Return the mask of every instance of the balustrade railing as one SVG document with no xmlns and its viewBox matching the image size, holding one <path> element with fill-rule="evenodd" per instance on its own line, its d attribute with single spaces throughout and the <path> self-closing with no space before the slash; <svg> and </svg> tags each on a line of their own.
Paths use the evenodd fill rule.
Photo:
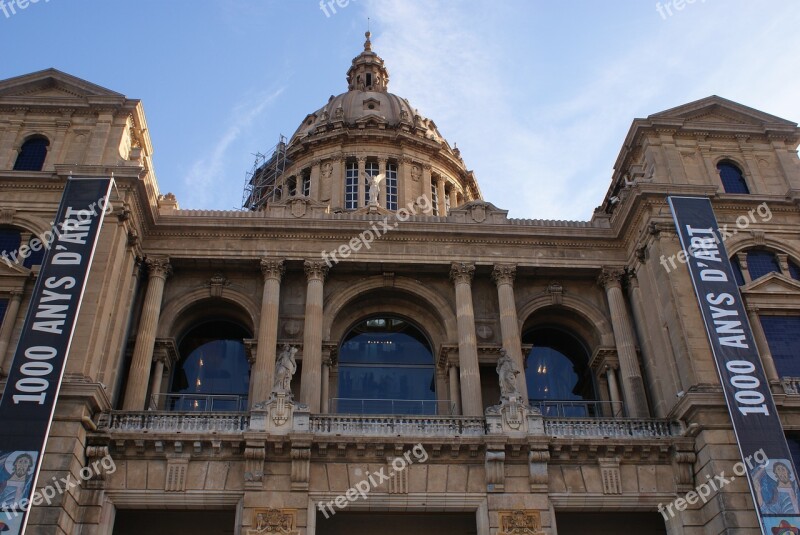
<svg viewBox="0 0 800 535">
<path fill-rule="evenodd" d="M 680 423 L 668 420 L 652 419 L 572 418 L 544 418 L 545 435 L 556 437 L 578 437 L 619 438 L 662 438 L 682 435 Z"/>
<path fill-rule="evenodd" d="M 100 421 L 99 428 L 119 432 L 154 432 L 217 433 L 239 433 L 248 429 L 250 418 L 248 414 L 228 412 L 218 413 L 181 413 L 146 411 L 114 411 L 104 416 Z"/>
<path fill-rule="evenodd" d="M 361 435 L 384 436 L 479 436 L 485 434 L 485 419 L 481 417 L 400 416 L 332 415 L 312 415 L 310 419 L 310 432 L 315 434 L 330 435 Z"/>
</svg>

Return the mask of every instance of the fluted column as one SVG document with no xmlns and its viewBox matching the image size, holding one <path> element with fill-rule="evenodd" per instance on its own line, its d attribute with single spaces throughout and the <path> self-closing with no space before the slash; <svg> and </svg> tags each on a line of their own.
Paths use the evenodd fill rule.
<svg viewBox="0 0 800 535">
<path fill-rule="evenodd" d="M 322 323 L 323 301 L 323 283 L 328 270 L 326 262 L 310 261 L 305 261 L 304 267 L 307 278 L 302 368 L 300 401 L 308 406 L 312 413 L 320 413 L 322 360 Z"/>
<path fill-rule="evenodd" d="M 151 398 L 156 395 L 155 401 L 156 401 L 155 409 L 163 409 L 163 407 L 159 405 L 159 401 L 157 396 L 161 393 L 161 389 L 165 367 L 165 355 L 160 355 L 154 358 L 155 365 L 150 389 Z M 149 404 L 147 408 L 150 408 Z"/>
<path fill-rule="evenodd" d="M 776 385 L 780 383 L 780 376 L 776 368 L 763 327 L 760 320 L 758 307 L 750 305 L 746 308 L 758 351 L 760 355 L 767 379 L 771 385 Z"/>
<path fill-rule="evenodd" d="M 612 408 L 611 415 L 615 417 L 622 416 L 622 408 L 618 384 L 616 376 L 616 367 L 609 365 L 605 367 L 610 399 Z"/>
<path fill-rule="evenodd" d="M 282 259 L 261 259 L 260 267 L 264 278 L 264 284 L 257 342 L 257 354 L 251 375 L 252 390 L 249 404 L 252 408 L 254 404 L 267 400 L 273 385 L 277 343 L 281 279 L 284 273 L 284 264 Z"/>
<path fill-rule="evenodd" d="M 129 372 L 125 400 L 122 409 L 131 411 L 144 409 L 145 405 L 150 374 L 157 327 L 159 320 L 165 282 L 171 271 L 171 267 L 168 258 L 148 258 L 145 262 L 148 269 L 149 279 L 144 304 L 140 321 L 131 366 Z"/>
<path fill-rule="evenodd" d="M 454 413 L 461 416 L 462 412 L 461 401 L 459 387 L 458 368 L 456 364 L 452 363 L 448 367 L 449 376 L 449 380 L 450 402 L 455 405 Z"/>
<path fill-rule="evenodd" d="M 649 417 L 644 385 L 638 361 L 635 344 L 635 337 L 632 324 L 627 310 L 621 284 L 625 272 L 621 269 L 613 269 L 605 268 L 600 275 L 599 282 L 606 292 L 611 316 L 612 325 L 620 366 L 623 393 L 627 408 L 627 414 L 631 417 Z"/>
<path fill-rule="evenodd" d="M 16 321 L 19 311 L 23 290 L 11 290 L 10 297 L 0 330 L 0 365 L 5 365 L 5 357 L 8 350 Z M 9 369 L 3 366 L 0 370 L 0 374 L 8 374 Z"/>
<path fill-rule="evenodd" d="M 476 267 L 472 264 L 460 263 L 452 263 L 450 275 L 455 285 L 457 320 L 459 343 L 459 355 L 462 407 L 464 416 L 483 416 L 483 410 L 478 359 L 471 285 Z"/>
<path fill-rule="evenodd" d="M 502 345 L 515 362 L 517 368 L 520 372 L 517 383 L 522 399 L 527 403 L 528 398 L 525 365 L 525 360 L 522 354 L 518 319 L 513 285 L 516 273 L 516 266 L 508 264 L 495 264 L 492 273 L 492 278 L 497 285 L 502 341 Z"/>
</svg>

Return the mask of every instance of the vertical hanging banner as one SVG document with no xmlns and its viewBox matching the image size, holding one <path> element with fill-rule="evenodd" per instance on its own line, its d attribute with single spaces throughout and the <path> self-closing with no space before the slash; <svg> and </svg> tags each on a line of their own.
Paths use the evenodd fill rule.
<svg viewBox="0 0 800 535">
<path fill-rule="evenodd" d="M 35 496 L 34 492 L 76 322 L 104 215 L 112 209 L 108 197 L 114 181 L 110 178 L 69 178 L 52 228 L 40 237 L 46 252 L 34 289 L 0 405 L 0 521 L 0 534 L 17 535 L 24 533 L 30 506 L 41 502 L 41 496 Z"/>
<path fill-rule="evenodd" d="M 797 533 L 800 526 L 800 493 L 796 472 L 762 364 L 758 353 L 742 299 L 709 198 L 668 197 L 669 203 L 700 307 L 740 451 L 760 521 L 762 534 Z"/>
</svg>

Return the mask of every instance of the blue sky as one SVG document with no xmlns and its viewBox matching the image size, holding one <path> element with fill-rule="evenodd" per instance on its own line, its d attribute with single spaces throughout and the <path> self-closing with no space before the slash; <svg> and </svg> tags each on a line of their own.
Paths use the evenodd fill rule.
<svg viewBox="0 0 800 535">
<path fill-rule="evenodd" d="M 155 169 L 162 193 L 174 192 L 183 208 L 238 209 L 246 172 L 253 164 L 253 153 L 273 147 L 280 133 L 291 135 L 305 116 L 323 105 L 330 95 L 346 91 L 345 74 L 353 57 L 361 51 L 368 17 L 372 20 L 373 49 L 384 58 L 391 75 L 389 90 L 409 99 L 422 114 L 433 119 L 447 140 L 458 144 L 468 168 L 474 169 L 485 199 L 509 211 L 511 217 L 588 220 L 608 188 L 613 165 L 631 121 L 714 93 L 796 122 L 800 120 L 798 52 L 800 48 L 800 1 L 696 0 L 677 9 L 675 0 L 661 2 L 662 15 L 654 2 L 619 0 L 602 2 L 353 0 L 326 16 L 317 0 L 249 1 L 184 0 L 41 0 L 6 16 L 0 10 L 0 79 L 53 67 L 143 101 L 155 152 Z"/>
</svg>

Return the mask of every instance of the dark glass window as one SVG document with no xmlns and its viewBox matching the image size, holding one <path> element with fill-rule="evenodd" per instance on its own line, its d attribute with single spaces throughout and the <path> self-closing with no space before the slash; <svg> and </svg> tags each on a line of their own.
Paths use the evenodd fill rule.
<svg viewBox="0 0 800 535">
<path fill-rule="evenodd" d="M 731 259 L 731 263 L 735 280 L 739 286 L 744 286 L 745 282 L 744 276 L 737 256 L 735 256 Z"/>
<path fill-rule="evenodd" d="M 42 244 L 40 239 L 34 236 L 29 240 L 28 245 L 30 249 L 30 253 L 28 257 L 23 262 L 24 267 L 29 269 L 36 265 L 41 265 L 43 261 L 45 252 L 45 248 Z M 38 246 L 37 245 L 38 250 L 34 250 L 31 246 L 31 242 L 33 242 L 33 240 L 37 240 Z"/>
<path fill-rule="evenodd" d="M 167 398 L 166 408 L 170 410 L 183 411 L 230 411 L 245 410 L 249 384 L 250 368 L 246 356 L 243 340 L 250 337 L 249 333 L 239 325 L 225 321 L 213 321 L 197 325 L 184 336 L 179 346 L 180 360 L 173 379 L 171 393 Z"/>
<path fill-rule="evenodd" d="M 789 271 L 792 278 L 796 280 L 800 280 L 800 266 L 797 265 L 794 261 L 790 260 L 789 261 Z"/>
<path fill-rule="evenodd" d="M 800 433 L 796 432 L 787 432 L 786 435 L 787 442 L 792 459 L 796 467 L 800 462 Z"/>
<path fill-rule="evenodd" d="M 358 208 L 358 164 L 353 161 L 346 163 L 345 199 L 345 209 L 353 210 Z"/>
<path fill-rule="evenodd" d="M 37 171 L 42 170 L 47 153 L 47 149 L 49 142 L 46 138 L 37 136 L 26 141 L 22 146 L 18 155 L 13 170 Z"/>
<path fill-rule="evenodd" d="M 356 325 L 345 337 L 340 347 L 338 397 L 332 405 L 333 411 L 341 413 L 378 414 L 437 414 L 434 361 L 431 346 L 424 334 L 415 326 L 403 319 L 382 316 L 368 319 Z"/>
<path fill-rule="evenodd" d="M 745 181 L 742 171 L 734 163 L 723 161 L 718 164 L 717 167 L 725 192 L 728 193 L 749 194 L 749 190 Z"/>
<path fill-rule="evenodd" d="M 397 170 L 397 165 L 394 163 L 387 163 L 386 169 L 385 186 L 386 206 L 387 210 L 394 211 L 398 209 L 398 193 Z"/>
<path fill-rule="evenodd" d="M 760 319 L 776 368 L 781 377 L 800 377 L 800 316 L 773 316 L 761 315 Z"/>
<path fill-rule="evenodd" d="M 586 402 L 596 400 L 591 371 L 588 366 L 588 352 L 579 340 L 567 332 L 554 328 L 540 328 L 526 333 L 523 337 L 523 344 L 534 344 L 527 357 L 526 370 L 526 379 L 529 400 L 532 406 L 541 408 L 544 415 L 563 416 L 580 416 L 599 415 L 595 404 Z"/>
<path fill-rule="evenodd" d="M 7 229 L 0 229 L 0 253 L 4 253 L 8 255 L 15 252 L 19 249 L 21 242 L 21 235 L 19 230 L 5 228 Z"/>
<path fill-rule="evenodd" d="M 2 325 L 4 319 L 8 304 L 8 299 L 0 299 L 0 325 Z M 0 358 L 4 357 L 0 354 Z"/>
<path fill-rule="evenodd" d="M 776 257 L 772 252 L 766 251 L 751 250 L 747 252 L 747 260 L 748 270 L 750 274 L 751 280 L 755 280 L 769 273 L 775 272 L 780 274 L 780 267 Z"/>
</svg>

